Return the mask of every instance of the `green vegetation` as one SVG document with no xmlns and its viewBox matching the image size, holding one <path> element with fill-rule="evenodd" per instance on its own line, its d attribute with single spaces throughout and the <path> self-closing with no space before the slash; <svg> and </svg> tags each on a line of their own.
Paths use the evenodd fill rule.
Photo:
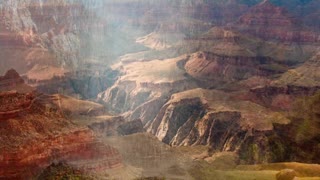
<svg viewBox="0 0 320 180">
<path fill-rule="evenodd" d="M 280 162 L 295 161 L 311 163 L 316 162 L 320 162 L 320 159 L 318 155 L 320 152 L 320 92 L 314 94 L 316 95 L 303 97 L 297 100 L 291 113 L 291 123 L 285 126 L 274 124 L 276 130 L 272 133 L 250 139 L 247 140 L 240 151 L 239 156 L 240 160 L 245 163 L 254 164 L 261 163 Z"/>
<path fill-rule="evenodd" d="M 66 164 L 62 163 L 57 163 L 59 164 L 53 164 L 46 168 L 37 178 L 39 180 L 81 180 L 92 180 L 94 179 L 90 177 L 83 174 L 84 173 L 80 171 L 73 168 Z"/>
<path fill-rule="evenodd" d="M 239 155 L 240 160 L 244 163 L 253 164 L 262 163 L 277 162 L 281 162 L 286 161 L 289 159 L 289 155 L 290 149 L 282 139 L 275 134 L 270 134 L 257 139 L 248 140 L 245 145 L 241 146 L 243 147 Z"/>
<path fill-rule="evenodd" d="M 294 121 L 297 126 L 297 128 L 295 140 L 300 144 L 306 141 L 308 141 L 320 137 L 320 91 L 318 91 L 315 95 L 307 97 L 300 98 L 296 103 L 295 106 L 293 113 L 293 117 L 295 117 L 295 121 Z"/>
</svg>

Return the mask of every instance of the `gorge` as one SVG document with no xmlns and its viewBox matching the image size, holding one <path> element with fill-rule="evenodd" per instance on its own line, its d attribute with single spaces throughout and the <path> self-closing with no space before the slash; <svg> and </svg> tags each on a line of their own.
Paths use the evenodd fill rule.
<svg viewBox="0 0 320 180">
<path fill-rule="evenodd" d="M 0 75 L 0 119 L 0 179 L 153 179 L 275 179 L 288 178 L 315 179 L 320 177 L 320 90 L 320 59 L 319 0 L 295 0 L 290 3 L 283 0 L 222 1 L 218 0 L 121 0 L 0 0 Z"/>
</svg>

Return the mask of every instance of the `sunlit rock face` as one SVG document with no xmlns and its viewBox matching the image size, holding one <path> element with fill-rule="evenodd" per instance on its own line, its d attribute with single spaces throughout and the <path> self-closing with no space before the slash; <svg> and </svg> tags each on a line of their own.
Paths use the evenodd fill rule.
<svg viewBox="0 0 320 180">
<path fill-rule="evenodd" d="M 144 125 L 154 118 L 161 107 L 167 100 L 169 96 L 173 93 L 182 91 L 196 87 L 196 83 L 192 80 L 187 78 L 184 71 L 180 65 L 185 60 L 186 56 L 181 56 L 176 58 L 162 61 L 158 60 L 154 60 L 147 62 L 139 62 L 125 63 L 119 67 L 120 73 L 125 72 L 122 77 L 118 79 L 114 85 L 106 91 L 99 94 L 98 98 L 102 102 L 112 111 L 120 113 L 128 112 L 125 116 L 132 120 L 137 119 L 141 119 Z"/>
<path fill-rule="evenodd" d="M 193 29 L 193 25 L 172 21 L 176 23 L 161 23 L 154 31 L 138 38 L 136 42 L 148 47 L 150 51 L 128 54 L 120 58 L 120 63 L 113 67 L 119 72 L 119 78 L 112 87 L 99 94 L 98 99 L 106 105 L 110 110 L 121 114 L 129 120 L 140 118 L 146 130 L 157 137 L 161 141 L 173 146 L 188 146 L 205 145 L 209 146 L 215 151 L 227 151 L 236 152 L 246 163 L 261 163 L 283 161 L 291 158 L 283 154 L 290 152 L 285 150 L 278 156 L 278 150 L 287 145 L 281 138 L 280 133 L 273 128 L 279 126 L 289 127 L 291 122 L 284 112 L 292 110 L 296 98 L 313 94 L 318 90 L 316 83 L 311 83 L 312 88 L 286 86 L 274 86 L 281 76 L 287 73 L 289 69 L 308 61 L 317 51 L 318 46 L 317 33 L 299 24 L 299 20 L 283 8 L 264 0 L 264 2 L 251 7 L 242 5 L 245 10 L 228 23 L 216 22 L 224 25 L 213 27 L 214 21 L 211 25 L 199 27 L 194 34 L 187 33 L 185 25 Z M 256 154 L 250 153 L 256 148 L 255 143 L 259 150 Z M 220 89 L 221 91 L 211 90 L 207 89 Z"/>
<path fill-rule="evenodd" d="M 85 19 L 85 13 L 82 6 L 75 4 L 67 4 L 62 1 L 48 1 L 44 2 L 40 1 L 6 1 L 1 4 L 1 10 L 2 16 L 1 23 L 1 37 L 5 43 L 1 43 L 1 51 L 5 58 L 4 65 L 1 70 L 2 71 L 16 64 L 21 64 L 16 69 L 20 72 L 25 73 L 32 70 L 33 74 L 30 74 L 31 78 L 41 77 L 46 79 L 51 78 L 54 76 L 63 76 L 64 73 L 69 70 L 68 68 L 78 65 L 79 53 L 80 46 L 79 42 L 79 38 L 75 33 L 81 29 L 81 24 L 78 18 Z M 46 69 L 46 74 L 41 73 L 41 69 Z"/>
<path fill-rule="evenodd" d="M 147 127 L 148 132 L 152 133 L 160 140 L 173 146 L 186 146 L 209 145 L 214 152 L 234 152 L 238 154 L 240 159 L 250 163 L 262 163 L 284 161 L 296 159 L 297 160 L 301 158 L 299 152 L 291 148 L 289 144 L 295 141 L 292 135 L 294 134 L 293 125 L 289 119 L 279 112 L 271 111 L 266 107 L 257 104 L 253 102 L 241 100 L 236 95 L 214 90 L 195 89 L 173 94 L 168 102 L 163 106 L 154 120 Z M 284 133 L 289 131 L 293 131 L 288 134 Z M 299 147 L 299 145 L 294 146 Z"/>
<path fill-rule="evenodd" d="M 1 41 L 1 53 L 4 60 L 0 62 L 1 66 L 0 72 L 3 73 L 8 69 L 14 67 L 18 72 L 22 73 L 29 84 L 38 88 L 41 92 L 50 93 L 57 93 L 63 91 L 68 95 L 79 96 L 85 98 L 95 98 L 98 93 L 104 90 L 113 83 L 112 78 L 106 77 L 97 77 L 97 73 L 94 67 L 97 62 L 91 58 L 84 63 L 83 60 L 90 56 L 97 49 L 104 47 L 108 39 L 104 39 L 103 45 L 98 43 L 97 37 L 104 36 L 104 28 L 106 28 L 106 23 L 101 20 L 91 12 L 90 15 L 89 9 L 79 2 L 53 1 L 6 1 L 1 3 L 0 37 Z M 79 85 L 79 81 L 87 81 L 87 86 Z M 98 63 L 100 73 L 106 76 L 104 71 Z M 104 64 L 111 60 L 107 57 L 106 62 L 98 62 Z"/>
<path fill-rule="evenodd" d="M 187 145 L 198 144 L 215 144 L 214 140 L 219 142 L 221 138 L 209 139 L 212 137 L 206 133 L 215 133 L 215 131 L 221 131 L 222 136 L 224 131 L 228 137 L 231 138 L 231 132 L 237 134 L 236 130 L 232 131 L 227 128 L 238 128 L 239 133 L 242 131 L 247 131 L 251 129 L 262 131 L 272 130 L 273 128 L 272 124 L 278 113 L 270 112 L 264 107 L 251 102 L 238 100 L 226 93 L 220 91 L 199 89 L 194 89 L 172 95 L 170 100 L 163 106 L 160 112 L 149 127 L 149 131 L 156 135 L 160 139 L 176 145 L 183 144 Z M 278 123 L 288 123 L 289 121 L 284 117 L 278 116 Z M 252 113 L 258 109 L 262 114 L 259 115 Z M 253 122 L 253 119 L 258 118 L 254 116 L 264 117 L 258 119 Z M 219 126 L 219 123 L 227 123 L 224 125 Z M 211 130 L 211 128 L 218 128 L 215 130 Z M 215 127 L 216 123 L 219 128 Z"/>
</svg>

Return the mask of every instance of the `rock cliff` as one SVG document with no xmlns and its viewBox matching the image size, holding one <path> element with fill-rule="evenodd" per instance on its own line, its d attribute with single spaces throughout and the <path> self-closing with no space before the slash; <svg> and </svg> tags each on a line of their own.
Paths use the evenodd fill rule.
<svg viewBox="0 0 320 180">
<path fill-rule="evenodd" d="M 54 162 L 64 161 L 71 165 L 88 173 L 100 171 L 104 171 L 108 169 L 121 166 L 121 158 L 117 150 L 112 147 L 97 140 L 93 132 L 87 128 L 76 125 L 66 118 L 66 111 L 86 115 L 95 115 L 103 110 L 103 106 L 96 104 L 78 100 L 62 96 L 49 96 L 31 91 L 32 92 L 3 91 L 0 95 L 1 106 L 0 109 L 0 131 L 1 135 L 0 140 L 0 178 L 13 179 L 19 179 L 32 178 L 44 168 Z M 15 82 L 16 79 L 21 80 L 20 76 L 13 70 L 10 70 L 5 76 L 1 77 L 1 81 L 5 78 Z"/>
<path fill-rule="evenodd" d="M 184 70 L 180 68 L 180 63 L 185 60 L 185 56 L 175 58 L 163 61 L 157 60 L 146 62 L 137 62 L 120 64 L 118 68 L 120 73 L 124 72 L 123 74 L 111 88 L 99 95 L 99 99 L 106 104 L 109 109 L 118 113 L 131 112 L 125 115 L 132 120 L 139 119 L 145 124 L 150 121 L 172 93 L 182 91 L 196 86 L 195 82 L 185 77 Z"/>
<path fill-rule="evenodd" d="M 276 155 L 270 144 L 278 142 L 269 138 L 277 133 L 274 128 L 275 124 L 280 124 L 286 127 L 291 121 L 279 112 L 271 111 L 264 107 L 251 102 L 238 100 L 228 94 L 219 91 L 213 90 L 193 89 L 185 92 L 177 93 L 172 95 L 170 100 L 163 106 L 156 117 L 147 128 L 148 132 L 152 133 L 160 140 L 171 145 L 176 146 L 208 145 L 216 152 L 224 151 L 235 152 L 240 154 L 247 153 L 253 144 L 260 148 L 264 147 L 265 151 L 258 157 L 265 157 L 265 159 L 254 159 L 252 162 L 248 160 L 254 155 L 251 154 L 246 157 L 240 157 L 250 163 L 269 162 L 277 161 L 272 157 Z"/>
</svg>

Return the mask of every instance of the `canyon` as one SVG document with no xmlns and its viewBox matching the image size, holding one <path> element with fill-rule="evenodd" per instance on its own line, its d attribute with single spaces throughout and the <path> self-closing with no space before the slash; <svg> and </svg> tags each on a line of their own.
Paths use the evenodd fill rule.
<svg viewBox="0 0 320 180">
<path fill-rule="evenodd" d="M 315 0 L 287 2 L 280 0 L 227 1 L 187 0 L 183 1 L 155 0 L 126 0 L 122 1 L 80 0 L 0 0 L 0 75 L 0 112 L 0 179 L 18 179 L 39 178 L 64 175 L 84 176 L 88 179 L 128 179 L 145 178 L 192 179 L 220 179 L 240 177 L 244 179 L 278 179 L 289 169 L 298 177 L 320 177 L 317 172 L 319 164 L 319 94 L 320 90 L 319 55 L 320 38 L 318 9 L 320 2 Z M 54 172 L 61 170 L 60 175 Z"/>
</svg>

